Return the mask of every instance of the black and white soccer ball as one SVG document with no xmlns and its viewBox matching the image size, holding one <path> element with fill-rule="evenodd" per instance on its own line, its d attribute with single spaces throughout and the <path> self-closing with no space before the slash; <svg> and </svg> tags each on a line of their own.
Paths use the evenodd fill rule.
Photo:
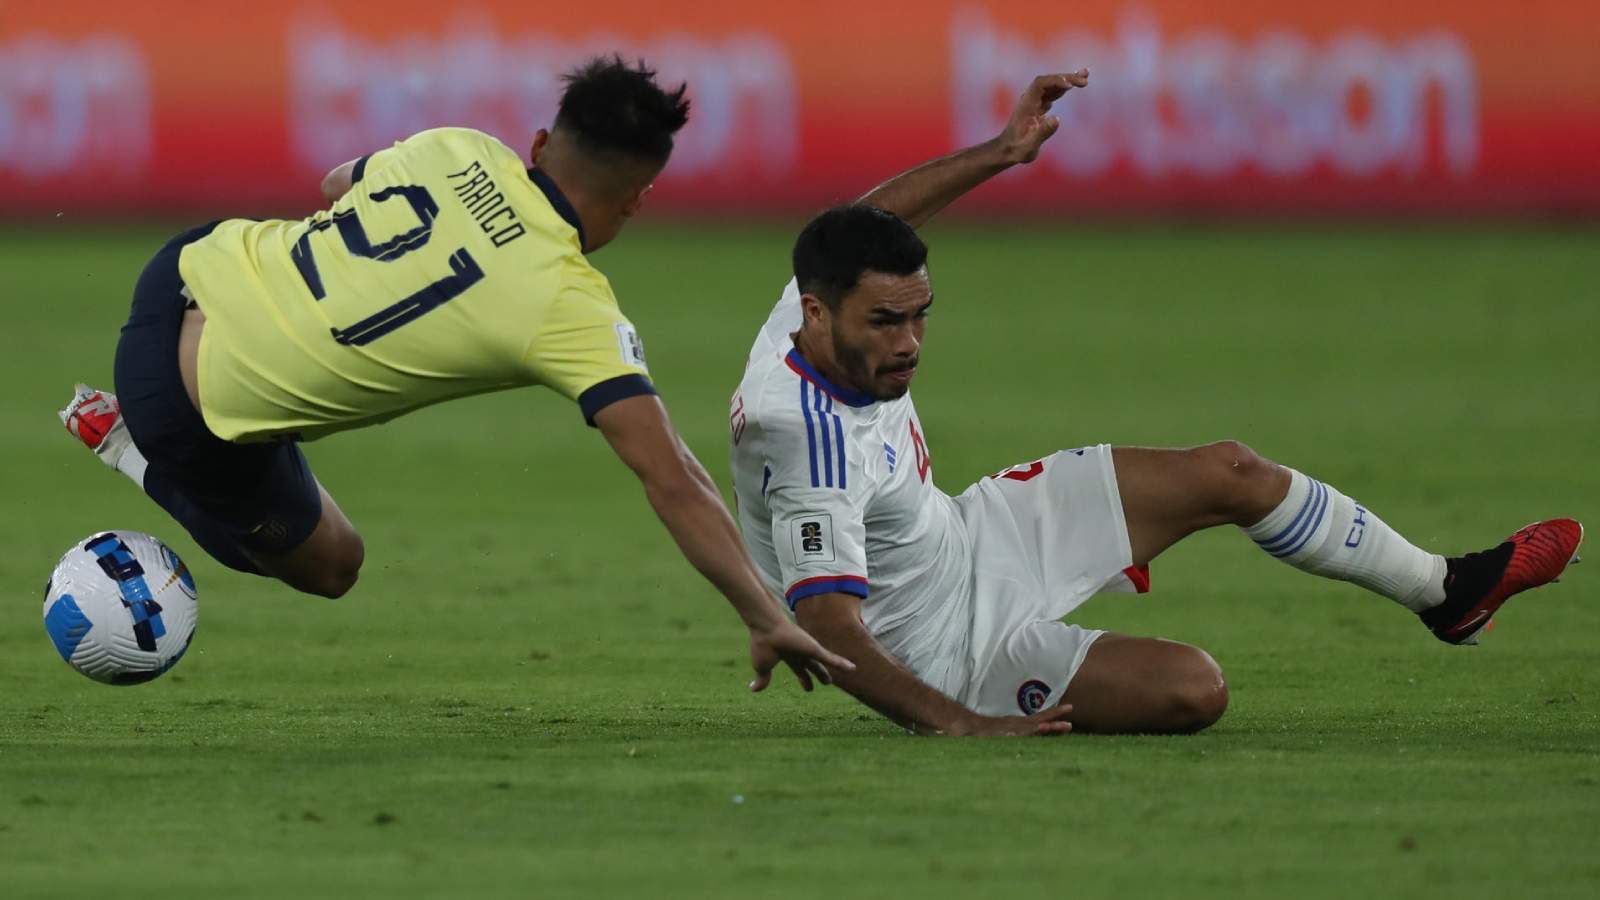
<svg viewBox="0 0 1600 900">
<path fill-rule="evenodd" d="M 74 668 L 95 681 L 120 685 L 137 684 L 152 680 L 173 667 L 187 650 L 197 626 L 197 593 L 192 576 L 177 554 L 154 537 L 136 531 L 101 532 L 78 543 L 59 560 L 46 587 L 43 607 L 45 626 L 59 654 Z"/>
</svg>

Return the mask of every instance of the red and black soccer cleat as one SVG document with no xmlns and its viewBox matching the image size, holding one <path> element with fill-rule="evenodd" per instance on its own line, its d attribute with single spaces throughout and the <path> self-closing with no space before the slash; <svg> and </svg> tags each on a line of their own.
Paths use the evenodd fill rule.
<svg viewBox="0 0 1600 900">
<path fill-rule="evenodd" d="M 1441 604 L 1420 614 L 1422 620 L 1440 640 L 1453 644 L 1473 644 L 1490 619 L 1506 600 L 1518 593 L 1556 581 L 1570 563 L 1579 561 L 1577 554 L 1583 540 L 1583 526 L 1573 519 L 1552 519 L 1528 525 L 1494 548 L 1447 560 L 1448 569 L 1445 581 L 1446 600 Z"/>
<path fill-rule="evenodd" d="M 76 386 L 74 397 L 66 408 L 57 413 L 69 432 L 113 468 L 128 442 L 126 428 L 120 422 L 120 406 L 115 395 L 93 389 L 79 382 Z"/>
</svg>

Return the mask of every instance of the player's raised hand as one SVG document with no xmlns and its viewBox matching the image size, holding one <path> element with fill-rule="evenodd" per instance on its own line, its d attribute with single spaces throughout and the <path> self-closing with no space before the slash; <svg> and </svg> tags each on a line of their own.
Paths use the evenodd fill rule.
<svg viewBox="0 0 1600 900">
<path fill-rule="evenodd" d="M 1085 68 L 1074 72 L 1049 74 L 1036 77 L 1021 95 L 1001 136 L 1001 141 L 1008 163 L 1031 163 L 1038 156 L 1042 146 L 1060 127 L 1059 117 L 1048 114 L 1053 104 L 1073 88 L 1083 88 L 1088 84 L 1089 71 Z"/>
<path fill-rule="evenodd" d="M 855 667 L 850 661 L 829 651 L 796 624 L 785 618 L 780 618 L 772 628 L 765 630 L 751 629 L 751 661 L 757 677 L 749 686 L 750 691 L 761 691 L 770 684 L 772 671 L 780 660 L 791 667 L 804 691 L 813 691 L 813 677 L 825 684 L 832 684 L 833 680 L 829 666 L 844 671 L 853 671 Z"/>
</svg>

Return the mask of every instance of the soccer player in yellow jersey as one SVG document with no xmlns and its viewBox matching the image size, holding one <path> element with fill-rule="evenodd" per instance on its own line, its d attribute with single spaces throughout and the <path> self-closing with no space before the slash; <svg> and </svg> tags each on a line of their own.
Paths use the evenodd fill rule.
<svg viewBox="0 0 1600 900">
<path fill-rule="evenodd" d="M 651 504 L 693 565 L 727 597 L 750 630 L 755 691 L 765 687 L 778 660 L 788 663 L 808 691 L 813 677 L 830 683 L 828 666 L 851 667 L 792 623 L 764 586 L 711 479 L 677 435 L 649 378 L 639 335 L 620 310 L 607 280 L 585 257 L 612 241 L 641 206 L 689 115 L 684 86 L 663 91 L 649 68 L 598 57 L 570 74 L 554 124 L 536 133 L 527 166 L 514 151 L 484 133 L 456 128 L 430 130 L 337 168 L 321 184 L 330 208 L 301 221 L 226 219 L 180 234 L 158 252 L 139 278 L 115 360 L 116 396 L 80 386 L 62 421 L 108 464 L 132 478 L 218 561 L 236 570 L 272 576 L 303 592 L 338 598 L 354 586 L 364 559 L 363 539 L 310 470 L 297 442 L 382 422 L 426 405 L 488 391 L 542 384 L 573 400 L 642 482 Z"/>
</svg>

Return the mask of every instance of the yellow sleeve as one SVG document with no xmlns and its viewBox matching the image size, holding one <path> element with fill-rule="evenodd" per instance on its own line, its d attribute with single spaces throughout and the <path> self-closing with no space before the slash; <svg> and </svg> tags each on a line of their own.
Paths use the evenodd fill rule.
<svg viewBox="0 0 1600 900">
<path fill-rule="evenodd" d="M 471 129 L 456 127 L 440 127 L 419 132 L 386 148 L 374 152 L 358 159 L 352 175 L 352 183 L 360 183 L 366 174 L 378 171 L 400 158 L 403 152 L 409 148 L 414 149 L 432 143 L 454 142 L 458 145 L 464 140 L 475 145 L 498 142 L 483 133 Z"/>
<path fill-rule="evenodd" d="M 390 147 L 379 150 L 358 159 L 352 173 L 352 184 L 359 184 L 367 173 L 378 171 L 398 157 L 400 148 L 403 142 L 398 142 Z"/>
<path fill-rule="evenodd" d="M 608 290 L 603 297 L 584 286 L 568 285 L 560 291 L 525 354 L 525 360 L 540 382 L 580 405 L 586 421 L 592 426 L 595 413 L 614 402 L 632 396 L 657 393 L 650 380 L 643 348 L 636 330 L 617 307 Z"/>
</svg>

